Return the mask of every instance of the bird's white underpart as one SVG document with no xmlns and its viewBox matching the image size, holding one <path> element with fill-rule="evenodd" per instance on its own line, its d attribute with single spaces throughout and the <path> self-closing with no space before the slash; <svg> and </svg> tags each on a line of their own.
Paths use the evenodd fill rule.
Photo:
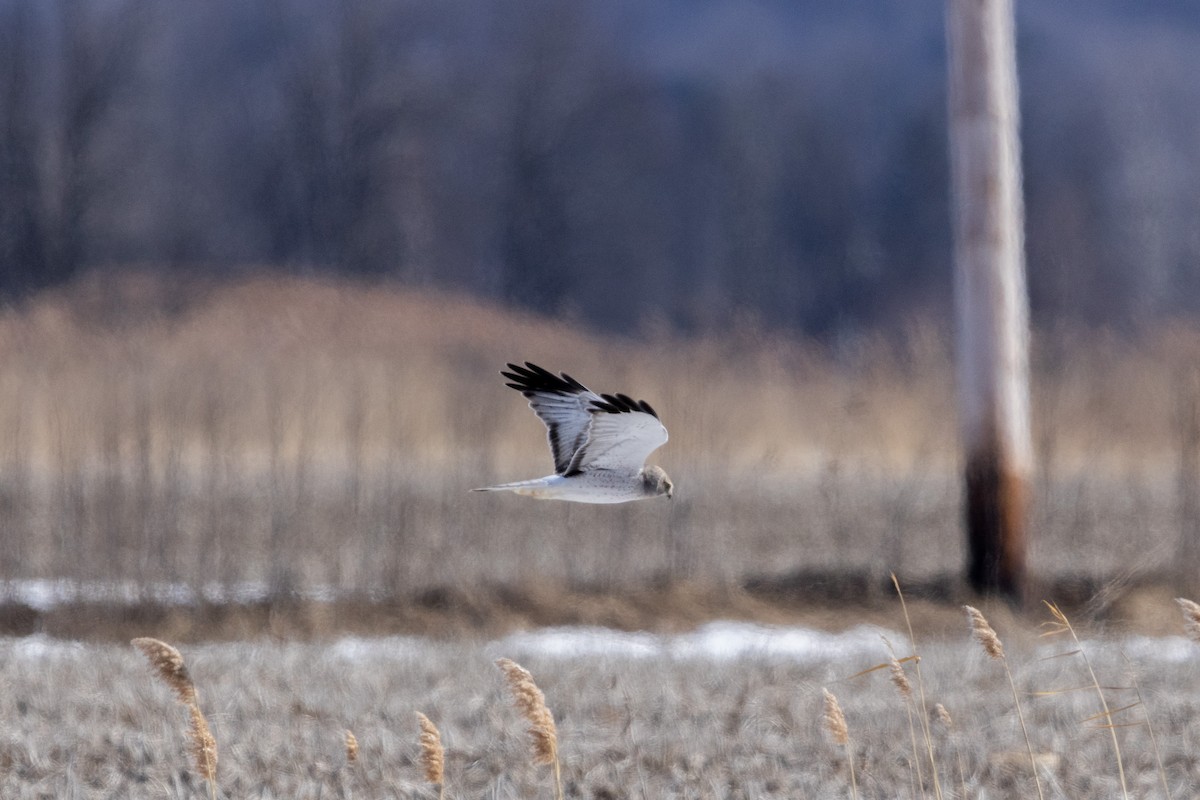
<svg viewBox="0 0 1200 800">
<path fill-rule="evenodd" d="M 546 426 L 556 474 L 541 478 L 481 488 L 476 491 L 506 491 L 542 499 L 556 499 L 587 503 L 619 503 L 663 495 L 672 497 L 673 485 L 662 468 L 644 465 L 646 457 L 668 440 L 667 431 L 650 405 L 621 394 L 596 394 L 565 373 L 556 375 L 527 361 L 524 366 L 510 364 L 502 375 L 511 381 L 506 385 L 522 392 L 537 415 Z"/>
</svg>

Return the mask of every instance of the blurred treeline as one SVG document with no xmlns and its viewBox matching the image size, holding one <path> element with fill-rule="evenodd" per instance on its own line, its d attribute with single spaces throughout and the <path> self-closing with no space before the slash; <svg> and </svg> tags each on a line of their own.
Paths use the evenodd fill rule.
<svg viewBox="0 0 1200 800">
<path fill-rule="evenodd" d="M 204 0 L 0 0 L 0 290 L 13 299 L 106 264 L 221 273 L 264 267 L 454 288 L 614 328 L 649 325 L 704 331 L 746 312 L 767 323 L 828 337 L 948 310 L 951 287 L 942 4 L 939 0 L 577 0 Z M 1018 2 L 1029 273 L 1035 319 L 1129 325 L 1200 312 L 1200 6 L 1182 0 Z"/>
</svg>

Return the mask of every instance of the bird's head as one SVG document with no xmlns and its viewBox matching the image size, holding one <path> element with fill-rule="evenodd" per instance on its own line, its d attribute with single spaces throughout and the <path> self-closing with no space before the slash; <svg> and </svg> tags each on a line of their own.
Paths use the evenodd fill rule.
<svg viewBox="0 0 1200 800">
<path fill-rule="evenodd" d="M 642 472 L 642 482 L 644 491 L 647 496 L 655 496 L 666 495 L 670 500 L 673 495 L 673 484 L 667 474 L 660 466 L 646 466 Z"/>
</svg>

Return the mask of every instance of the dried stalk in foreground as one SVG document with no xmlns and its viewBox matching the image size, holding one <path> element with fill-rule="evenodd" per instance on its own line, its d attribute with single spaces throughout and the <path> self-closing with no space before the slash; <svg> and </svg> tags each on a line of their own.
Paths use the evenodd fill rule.
<svg viewBox="0 0 1200 800">
<path fill-rule="evenodd" d="M 1125 661 L 1129 672 L 1129 676 L 1137 698 L 1137 704 L 1142 707 L 1144 720 L 1151 743 L 1160 780 L 1166 800 L 1171 800 L 1172 796 L 1162 759 L 1153 723 L 1150 716 L 1149 711 L 1144 700 L 1133 664 L 1122 649 L 1121 656 Z"/>
<path fill-rule="evenodd" d="M 994 659 L 1004 660 L 1005 656 L 1002 644 L 996 633 L 979 610 L 968 605 L 964 607 L 968 615 L 970 627 L 973 635 L 983 648 L 987 655 Z"/>
<path fill-rule="evenodd" d="M 847 761 L 849 767 L 852 797 L 857 799 L 858 795 L 851 742 L 845 717 L 835 695 L 823 688 L 824 700 L 823 722 L 826 730 L 835 744 L 842 746 L 845 750 Z"/>
<path fill-rule="evenodd" d="M 935 797 L 940 800 L 944 797 L 940 783 L 940 779 L 934 751 L 933 742 L 928 716 L 925 710 L 928 706 L 919 655 L 910 616 L 907 610 L 907 605 L 897 577 L 894 572 L 890 576 L 899 599 L 909 636 L 914 667 L 917 678 L 917 685 L 920 702 L 919 707 L 921 711 L 918 715 L 920 720 L 928 757 Z"/>
<path fill-rule="evenodd" d="M 890 679 L 903 700 L 907 714 L 912 752 L 912 767 L 911 774 L 914 784 L 913 797 L 919 793 L 922 798 L 926 797 L 924 781 L 915 733 L 914 716 L 914 701 L 912 687 L 902 664 L 897 658 L 890 642 L 884 636 L 884 641 L 889 653 L 888 669 Z"/>
<path fill-rule="evenodd" d="M 210 800 L 216 800 L 216 773 L 218 760 L 216 740 L 199 705 L 198 695 L 183 658 L 177 649 L 157 639 L 143 637 L 132 640 L 131 644 L 145 655 L 162 680 L 175 692 L 179 700 L 189 711 L 189 735 L 191 739 L 193 756 L 197 770 L 207 783 Z"/>
<path fill-rule="evenodd" d="M 1052 620 L 1043 625 L 1048 629 L 1043 635 L 1049 636 L 1066 632 L 1070 634 L 1075 645 L 1076 651 L 1081 657 L 1086 667 L 1100 702 L 1102 712 L 1099 716 L 1104 718 L 1108 726 L 1115 755 L 1120 783 L 1123 797 L 1127 800 L 1129 796 L 1123 766 L 1119 742 L 1111 715 L 1116 712 L 1110 711 L 1106 698 L 1085 650 L 1068 618 L 1054 603 L 1043 601 L 1052 616 Z"/>
<path fill-rule="evenodd" d="M 1184 630 L 1189 639 L 1200 645 L 1200 604 L 1184 598 L 1177 598 L 1176 601 L 1180 608 L 1184 618 Z"/>
<path fill-rule="evenodd" d="M 968 797 L 967 787 L 965 779 L 965 770 L 962 757 L 961 747 L 958 741 L 957 729 L 951 716 L 942 703 L 937 703 L 934 708 L 934 719 L 945 728 L 948 737 L 955 753 L 959 776 L 960 794 L 964 800 Z"/>
<path fill-rule="evenodd" d="M 529 724 L 528 731 L 532 739 L 533 749 L 533 764 L 538 765 L 554 765 L 556 798 L 563 800 L 560 764 L 557 751 L 557 732 L 553 717 L 546 704 L 544 695 L 529 672 L 511 659 L 501 658 L 495 662 L 504 674 L 516 707 Z"/>
<path fill-rule="evenodd" d="M 425 778 L 427 782 L 438 786 L 439 792 L 439 799 L 444 796 L 444 750 L 441 740 L 440 733 L 435 725 L 426 715 L 418 711 L 417 716 L 420 730 L 419 739 L 421 750 L 421 763 L 425 772 Z"/>
<path fill-rule="evenodd" d="M 891 681 L 901 695 L 906 699 L 911 699 L 912 695 L 912 688 L 902 665 L 892 653 L 888 663 Z"/>
<path fill-rule="evenodd" d="M 190 717 L 190 731 L 193 755 L 198 771 L 211 787 L 215 787 L 217 758 L 217 746 L 206 719 L 196 702 L 187 705 Z"/>
<path fill-rule="evenodd" d="M 980 611 L 972 606 L 967 605 L 963 607 L 967 613 L 972 634 L 988 656 L 1002 663 L 1009 683 L 1023 736 L 1026 744 L 1032 772 L 1039 799 L 1045 800 L 1037 770 L 1037 765 L 1028 731 L 1019 699 L 1019 695 L 999 637 Z"/>
<path fill-rule="evenodd" d="M 156 639 L 143 637 L 132 639 L 131 644 L 143 653 L 164 682 L 175 692 L 180 702 L 186 705 L 194 702 L 196 698 L 195 688 L 181 653 L 171 645 Z"/>
</svg>

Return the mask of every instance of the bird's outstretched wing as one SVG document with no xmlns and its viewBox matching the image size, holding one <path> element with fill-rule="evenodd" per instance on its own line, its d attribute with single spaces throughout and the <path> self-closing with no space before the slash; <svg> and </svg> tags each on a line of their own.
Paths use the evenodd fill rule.
<svg viewBox="0 0 1200 800">
<path fill-rule="evenodd" d="M 565 474 L 572 474 L 594 469 L 608 469 L 633 472 L 640 470 L 649 454 L 668 441 L 668 434 L 653 408 L 644 401 L 636 401 L 624 394 L 604 395 L 590 401 L 588 410 L 591 418 L 587 439 L 578 449 Z"/>
<path fill-rule="evenodd" d="M 508 363 L 508 370 L 500 373 L 510 381 L 506 385 L 519 391 L 529 400 L 529 405 L 546 426 L 556 474 L 567 475 L 577 452 L 588 438 L 588 430 L 592 423 L 591 404 L 603 399 L 563 372 L 560 377 L 527 361 L 524 366 Z"/>
<path fill-rule="evenodd" d="M 530 362 L 525 362 L 524 366 L 509 363 L 501 374 L 510 381 L 507 385 L 522 392 L 537 415 L 546 426 L 556 472 L 566 477 L 591 469 L 610 469 L 634 472 L 641 468 L 649 454 L 668 440 L 668 434 L 653 408 L 646 401 L 636 401 L 624 394 L 596 394 L 565 373 L 558 376 Z"/>
</svg>

